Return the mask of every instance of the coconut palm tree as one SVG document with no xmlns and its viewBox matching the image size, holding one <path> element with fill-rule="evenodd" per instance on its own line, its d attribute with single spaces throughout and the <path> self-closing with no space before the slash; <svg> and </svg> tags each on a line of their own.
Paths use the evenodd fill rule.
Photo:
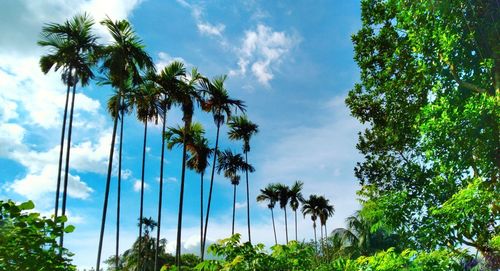
<svg viewBox="0 0 500 271">
<path fill-rule="evenodd" d="M 99 56 L 102 60 L 102 64 L 100 71 L 105 74 L 112 87 L 117 89 L 119 96 L 123 97 L 129 86 L 137 86 L 142 80 L 141 73 L 145 70 L 150 69 L 154 69 L 154 65 L 150 56 L 145 52 L 143 43 L 135 33 L 131 25 L 126 20 L 114 21 L 108 18 L 101 22 L 107 29 L 113 38 L 111 44 L 105 46 Z M 106 183 L 100 234 L 97 259 L 96 270 L 99 270 L 102 248 L 103 238 L 105 226 L 110 183 L 113 164 L 114 149 L 118 118 L 118 114 L 115 114 L 110 150 Z M 118 112 L 120 103 L 116 103 Z"/>
<path fill-rule="evenodd" d="M 298 241 L 297 234 L 297 210 L 299 206 L 300 202 L 304 201 L 302 193 L 303 183 L 303 182 L 298 180 L 293 183 L 293 184 L 290 189 L 289 194 L 290 206 L 293 211 L 294 211 L 295 217 L 295 240 Z"/>
<path fill-rule="evenodd" d="M 163 195 L 163 185 L 164 155 L 165 143 L 164 136 L 166 129 L 166 115 L 172 104 L 171 93 L 176 91 L 181 85 L 181 80 L 186 74 L 185 68 L 181 62 L 175 61 L 168 65 L 161 71 L 159 75 L 154 74 L 150 74 L 149 79 L 153 81 L 156 90 L 160 95 L 160 108 L 163 113 L 162 122 L 162 147 L 160 163 L 160 178 L 159 189 L 158 212 L 157 242 L 157 246 L 155 256 L 155 266 L 158 266 L 158 254 L 159 252 L 161 224 L 162 199 Z"/>
<path fill-rule="evenodd" d="M 207 139 L 203 136 L 204 130 L 202 136 L 194 136 L 193 149 L 191 153 L 191 157 L 187 160 L 187 166 L 195 171 L 200 174 L 200 250 L 202 250 L 201 243 L 203 240 L 203 208 L 204 182 L 203 180 L 205 171 L 209 164 L 209 161 L 208 161 L 213 153 L 213 149 L 209 147 L 209 143 Z M 202 252 L 200 251 L 200 256 Z"/>
<path fill-rule="evenodd" d="M 308 199 L 304 200 L 302 206 L 302 212 L 304 216 L 309 215 L 311 216 L 311 220 L 313 221 L 314 237 L 316 249 L 317 251 L 317 242 L 316 225 L 316 221 L 319 216 L 320 212 L 320 200 L 318 196 L 316 195 L 310 195 Z"/>
<path fill-rule="evenodd" d="M 236 140 L 243 140 L 243 152 L 245 155 L 245 162 L 249 163 L 248 162 L 248 153 L 250 150 L 250 140 L 252 136 L 258 132 L 258 125 L 252 122 L 245 115 L 241 116 L 231 117 L 228 123 L 230 129 L 228 133 L 229 139 Z M 246 177 L 246 187 L 247 209 L 247 216 L 248 234 L 249 242 L 251 242 L 250 212 L 249 191 L 248 171 L 245 171 Z"/>
<path fill-rule="evenodd" d="M 320 211 L 319 215 L 321 227 L 325 229 L 325 238 L 328 238 L 327 233 L 327 228 L 326 223 L 329 217 L 332 217 L 335 211 L 335 209 L 333 205 L 329 203 L 329 200 L 322 196 L 320 196 Z"/>
<path fill-rule="evenodd" d="M 147 141 L 147 135 L 148 121 L 153 121 L 158 122 L 161 109 L 159 102 L 159 94 L 156 90 L 153 81 L 148 80 L 144 80 L 140 86 L 133 92 L 133 101 L 136 108 L 137 116 L 138 120 L 144 123 L 143 146 L 142 158 L 141 177 L 140 206 L 140 213 L 139 217 L 143 218 L 145 172 L 146 151 Z M 142 219 L 140 219 L 139 226 L 139 240 L 142 240 Z M 139 241 L 139 251 L 141 251 L 141 244 Z"/>
<path fill-rule="evenodd" d="M 233 186 L 233 210 L 232 231 L 232 235 L 234 235 L 235 215 L 236 192 L 236 188 L 239 184 L 240 178 L 239 171 L 247 171 L 254 172 L 255 170 L 253 166 L 247 163 L 243 158 L 241 154 L 233 154 L 231 150 L 225 150 L 219 154 L 217 166 L 217 171 L 219 175 L 223 171 L 226 178 L 230 179 L 231 183 Z"/>
<path fill-rule="evenodd" d="M 205 98 L 204 102 L 202 104 L 203 111 L 212 112 L 213 117 L 217 128 L 215 145 L 210 184 L 206 215 L 205 219 L 202 248 L 202 253 L 201 258 L 204 259 L 204 250 L 206 242 L 207 229 L 212 197 L 214 176 L 218 149 L 219 135 L 221 125 L 224 124 L 225 120 L 230 118 L 234 110 L 239 110 L 243 112 L 245 111 L 245 106 L 243 101 L 230 98 L 228 92 L 225 88 L 224 83 L 227 77 L 228 76 L 219 76 L 210 81 L 204 79 L 201 83 L 201 91 Z"/>
<path fill-rule="evenodd" d="M 52 68 L 56 71 L 62 68 L 62 78 L 67 86 L 66 97 L 61 136 L 55 204 L 55 218 L 58 214 L 59 200 L 63 154 L 66 120 L 67 116 L 70 87 L 72 86 L 72 95 L 70 107 L 64 177 L 62 207 L 62 214 L 64 217 L 66 211 L 67 191 L 69 172 L 70 148 L 71 144 L 73 116 L 75 99 L 76 86 L 79 82 L 82 87 L 88 84 L 93 77 L 92 67 L 95 63 L 94 53 L 100 49 L 96 42 L 97 38 L 92 32 L 93 21 L 86 13 L 82 15 L 77 15 L 63 24 L 59 24 L 53 23 L 45 25 L 42 30 L 42 39 L 37 43 L 41 46 L 49 48 L 50 53 L 41 57 L 40 62 L 40 66 L 43 73 L 48 73 Z M 63 247 L 63 240 L 64 234 L 60 236 L 60 246 Z"/>
<path fill-rule="evenodd" d="M 277 244 L 277 239 L 275 226 L 274 215 L 273 210 L 277 201 L 279 200 L 279 194 L 276 188 L 276 184 L 268 184 L 268 185 L 265 189 L 260 189 L 260 193 L 256 198 L 258 202 L 268 201 L 268 205 L 267 205 L 271 212 L 273 227 L 275 242 L 276 246 Z"/>
<path fill-rule="evenodd" d="M 184 130 L 186 134 L 189 134 L 189 130 L 191 125 L 195 104 L 202 100 L 197 88 L 201 82 L 206 80 L 194 67 L 191 72 L 190 76 L 185 76 L 179 83 L 179 87 L 171 90 L 170 95 L 172 103 L 180 106 L 183 113 Z M 183 206 L 185 179 L 185 174 L 187 151 L 188 146 L 186 141 L 187 137 L 184 137 L 182 156 L 181 185 L 180 190 L 177 234 L 176 257 L 177 266 L 180 267 L 180 264 L 182 225 Z"/>
<path fill-rule="evenodd" d="M 279 183 L 275 185 L 277 190 L 278 191 L 280 208 L 284 209 L 285 219 L 285 230 L 286 242 L 288 245 L 288 236 L 287 217 L 287 206 L 290 198 L 289 193 L 290 195 L 290 188 L 283 184 Z"/>
</svg>

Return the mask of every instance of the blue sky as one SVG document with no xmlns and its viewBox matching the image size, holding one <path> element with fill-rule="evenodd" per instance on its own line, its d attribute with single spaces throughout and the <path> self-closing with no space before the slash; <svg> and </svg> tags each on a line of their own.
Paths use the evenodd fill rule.
<svg viewBox="0 0 500 271">
<path fill-rule="evenodd" d="M 291 183 L 296 180 L 305 181 L 304 194 L 321 194 L 329 198 L 336 206 L 336 213 L 328 223 L 329 230 L 343 225 L 344 219 L 355 211 L 357 183 L 353 175 L 353 167 L 360 158 L 355 148 L 357 133 L 362 127 L 349 113 L 343 101 L 358 77 L 358 70 L 353 60 L 353 49 L 350 37 L 360 26 L 359 2 L 355 1 L 209 1 L 112 0 L 31 1 L 24 0 L 5 2 L 0 12 L 1 23 L 0 52 L 0 199 L 34 200 L 40 213 L 50 214 L 53 208 L 60 132 L 65 90 L 57 73 L 42 75 L 37 63 L 44 50 L 35 45 L 42 25 L 47 22 L 61 22 L 79 12 L 89 12 L 98 22 L 107 15 L 114 19 L 129 19 L 159 68 L 174 60 L 183 60 L 189 68 L 195 66 L 208 77 L 228 74 L 227 88 L 232 96 L 246 101 L 249 118 L 260 125 L 260 132 L 253 140 L 249 160 L 257 170 L 250 177 L 251 209 L 254 241 L 272 245 L 272 231 L 269 210 L 254 201 L 259 189 L 271 182 Z M 105 181 L 105 176 L 112 124 L 104 108 L 112 89 L 92 85 L 77 90 L 71 157 L 68 208 L 70 220 L 78 229 L 64 240 L 70 250 L 76 253 L 74 260 L 79 267 L 94 266 Z M 143 127 L 132 114 L 125 119 L 123 201 L 121 250 L 127 249 L 136 237 L 139 206 L 139 194 L 135 186 L 140 178 L 140 169 Z M 170 250 L 174 249 L 180 173 L 180 150 L 166 151 L 164 209 L 161 235 L 168 240 Z M 229 181 L 216 175 L 213 206 L 207 239 L 215 240 L 230 235 L 232 191 Z M 199 176 L 189 171 L 186 180 L 186 193 L 183 238 L 183 252 L 197 252 L 199 236 Z M 146 170 L 145 215 L 155 218 L 158 187 L 160 144 L 160 127 L 152 124 L 148 134 L 148 152 Z M 115 228 L 116 182 L 116 177 L 112 183 L 103 257 L 113 254 Z M 238 189 L 237 229 L 246 240 L 246 221 L 244 188 L 242 184 Z M 194 117 L 204 125 L 210 142 L 214 143 L 215 129 L 211 116 L 198 110 Z M 313 235 L 310 220 L 299 217 L 299 239 L 310 239 Z M 223 127 L 220 147 L 240 151 L 240 143 L 227 141 L 227 129 Z M 168 127 L 181 123 L 181 112 L 174 108 L 168 115 Z M 284 240 L 283 212 L 276 210 L 279 242 Z M 102 44 L 110 40 L 102 27 L 95 25 Z"/>
</svg>

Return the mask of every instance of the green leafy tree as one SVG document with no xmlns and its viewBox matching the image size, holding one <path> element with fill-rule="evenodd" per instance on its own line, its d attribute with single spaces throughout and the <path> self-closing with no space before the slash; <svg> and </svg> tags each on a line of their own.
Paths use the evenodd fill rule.
<svg viewBox="0 0 500 271">
<path fill-rule="evenodd" d="M 379 0 L 375 1 L 362 1 L 362 28 L 353 37 L 355 56 L 361 72 L 361 82 L 351 90 L 346 101 L 353 115 L 368 127 L 360 135 L 357 147 L 364 157 L 354 170 L 362 186 L 361 192 L 364 216 L 373 223 L 373 230 L 384 226 L 397 231 L 408 247 L 429 250 L 444 246 L 455 251 L 465 244 L 478 250 L 494 270 L 500 267 L 500 251 L 489 243 L 499 233 L 499 204 L 491 197 L 499 193 L 500 160 L 499 125 L 500 65 L 498 32 L 500 22 L 497 1 L 421 1 Z"/>
<path fill-rule="evenodd" d="M 211 112 L 217 128 L 216 133 L 216 137 L 212 167 L 208 200 L 203 234 L 204 234 L 202 246 L 202 253 L 201 258 L 204 259 L 204 251 L 206 240 L 207 230 L 212 198 L 214 176 L 218 152 L 219 134 L 221 125 L 223 125 L 226 119 L 230 119 L 234 111 L 239 110 L 243 112 L 245 111 L 245 106 L 243 101 L 230 98 L 229 94 L 224 85 L 227 76 L 217 76 L 212 81 L 206 80 L 201 80 L 200 89 L 205 98 L 202 104 L 202 108 L 204 111 Z"/>
<path fill-rule="evenodd" d="M 114 98 L 120 101 L 126 95 L 127 91 L 139 85 L 142 81 L 141 73 L 146 70 L 150 70 L 154 68 L 153 62 L 150 56 L 145 52 L 143 43 L 136 34 L 129 22 L 125 20 L 113 21 L 109 18 L 101 22 L 108 30 L 112 38 L 112 42 L 104 47 L 99 55 L 102 65 L 99 70 L 105 75 L 107 82 L 118 91 L 119 98 Z M 96 270 L 99 270 L 101 262 L 101 256 L 109 194 L 110 183 L 113 166 L 114 149 L 118 119 L 119 114 L 111 114 L 114 120 L 108 165 L 102 217 L 97 259 Z M 117 107 L 115 113 L 119 111 L 121 103 L 115 102 Z"/>
<path fill-rule="evenodd" d="M 74 16 L 71 20 L 66 20 L 64 24 L 50 23 L 45 25 L 42 30 L 41 39 L 37 42 L 41 46 L 49 48 L 50 53 L 41 57 L 40 62 L 40 66 L 43 73 L 47 74 L 52 68 L 56 71 L 62 68 L 62 80 L 67 86 L 67 90 L 61 135 L 55 205 L 55 217 L 58 216 L 59 203 L 64 142 L 68 109 L 68 104 L 70 93 L 70 88 L 72 85 L 72 92 L 69 116 L 67 145 L 66 152 L 62 200 L 62 215 L 64 216 L 66 212 L 67 191 L 69 172 L 70 149 L 72 133 L 72 127 L 76 87 L 79 82 L 83 88 L 94 76 L 92 69 L 96 62 L 94 56 L 99 47 L 96 42 L 97 38 L 92 32 L 94 21 L 86 14 Z M 60 246 L 63 246 L 64 232 L 60 237 Z"/>
<path fill-rule="evenodd" d="M 248 163 L 248 153 L 250 150 L 250 140 L 252 136 L 258 133 L 258 125 L 252 122 L 248 119 L 246 115 L 231 117 L 228 123 L 229 130 L 228 135 L 231 140 L 243 140 L 243 151 L 245 155 L 245 162 Z M 251 242 L 250 210 L 249 189 L 248 170 L 245 171 L 246 177 L 246 187 L 247 209 L 247 216 L 248 234 L 249 242 Z"/>
<path fill-rule="evenodd" d="M 278 202 L 279 198 L 279 194 L 276 188 L 276 184 L 268 184 L 264 189 L 260 189 L 260 194 L 256 197 L 257 202 L 268 202 L 267 206 L 271 212 L 271 216 L 272 220 L 273 228 L 275 243 L 277 246 L 277 238 L 275 224 L 274 218 L 274 214 L 273 210 L 275 206 L 276 202 Z"/>
<path fill-rule="evenodd" d="M 219 153 L 217 168 L 218 173 L 224 172 L 224 176 L 230 179 L 231 183 L 233 186 L 233 201 L 232 224 L 232 235 L 234 235 L 235 218 L 236 200 L 236 188 L 240 181 L 240 177 L 239 172 L 242 171 L 248 172 L 246 171 L 254 172 L 254 167 L 246 162 L 243 158 L 241 154 L 233 154 L 231 150 L 226 150 Z"/>
<path fill-rule="evenodd" d="M 10 270 L 14 271 L 31 270 L 46 270 L 63 271 L 76 270 L 76 267 L 71 264 L 71 258 L 72 254 L 67 249 L 60 246 L 57 239 L 64 233 L 69 233 L 74 230 L 74 226 L 69 225 L 64 228 L 62 224 L 68 219 L 64 216 L 59 216 L 53 219 L 41 217 L 39 213 L 31 212 L 35 206 L 32 201 L 17 204 L 10 200 L 4 201 L 0 199 L 0 270 Z"/>
</svg>

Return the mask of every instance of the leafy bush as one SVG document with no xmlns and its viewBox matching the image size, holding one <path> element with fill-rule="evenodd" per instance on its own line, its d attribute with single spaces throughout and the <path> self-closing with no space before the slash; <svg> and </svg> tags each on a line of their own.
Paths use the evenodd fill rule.
<svg viewBox="0 0 500 271">
<path fill-rule="evenodd" d="M 69 233 L 74 230 L 74 226 L 62 227 L 62 222 L 66 222 L 67 218 L 64 216 L 59 217 L 55 220 L 43 217 L 38 213 L 28 212 L 34 208 L 34 203 L 29 201 L 19 204 L 17 204 L 10 200 L 6 201 L 0 201 L 0 270 L 7 270 L 11 271 L 22 270 L 45 270 L 56 271 L 77 270 L 71 263 L 71 258 L 72 254 L 67 250 L 59 246 L 57 241 L 64 232 Z"/>
</svg>

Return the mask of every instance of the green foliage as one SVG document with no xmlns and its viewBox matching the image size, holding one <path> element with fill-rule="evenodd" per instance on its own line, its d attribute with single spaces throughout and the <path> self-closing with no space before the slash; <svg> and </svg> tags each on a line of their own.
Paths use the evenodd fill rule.
<svg viewBox="0 0 500 271">
<path fill-rule="evenodd" d="M 29 212 L 35 207 L 32 201 L 17 204 L 10 200 L 6 201 L 0 200 L 0 270 L 35 270 L 58 271 L 77 270 L 71 263 L 71 258 L 72 254 L 64 248 L 59 247 L 58 242 L 59 237 L 65 232 L 69 233 L 74 230 L 74 226 L 68 226 L 63 228 L 62 223 L 67 221 L 65 216 L 58 217 L 55 221 L 52 219 L 41 217 L 39 213 Z"/>
</svg>

